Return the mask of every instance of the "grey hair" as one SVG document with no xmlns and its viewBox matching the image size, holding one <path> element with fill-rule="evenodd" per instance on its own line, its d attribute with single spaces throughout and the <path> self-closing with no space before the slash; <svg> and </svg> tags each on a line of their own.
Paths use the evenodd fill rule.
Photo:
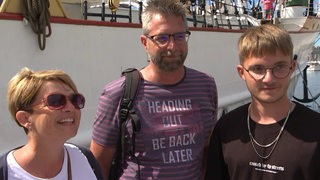
<svg viewBox="0 0 320 180">
<path fill-rule="evenodd" d="M 151 29 L 151 25 L 150 23 L 154 15 L 157 14 L 175 16 L 181 16 L 185 24 L 187 31 L 188 27 L 186 15 L 186 9 L 183 5 L 183 4 L 176 0 L 148 0 L 147 5 L 142 13 L 141 19 L 142 21 L 142 28 L 143 34 L 147 34 L 149 33 Z"/>
</svg>

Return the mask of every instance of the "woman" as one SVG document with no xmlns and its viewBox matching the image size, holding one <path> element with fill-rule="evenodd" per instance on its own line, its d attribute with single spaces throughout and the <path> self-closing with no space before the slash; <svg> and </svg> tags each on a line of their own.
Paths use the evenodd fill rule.
<svg viewBox="0 0 320 180">
<path fill-rule="evenodd" d="M 27 136 L 27 143 L 23 146 L 17 148 L 9 152 L 2 157 L 0 173 L 0 179 L 21 179 L 25 180 L 38 179 L 63 180 L 80 179 L 86 180 L 103 179 L 97 162 L 93 157 L 91 152 L 84 148 L 65 142 L 76 135 L 80 124 L 81 110 L 85 104 L 85 98 L 78 92 L 74 83 L 70 77 L 62 71 L 58 70 L 47 70 L 34 72 L 24 67 L 20 72 L 11 79 L 8 86 L 7 98 L 10 112 L 17 124 L 23 128 Z"/>
</svg>

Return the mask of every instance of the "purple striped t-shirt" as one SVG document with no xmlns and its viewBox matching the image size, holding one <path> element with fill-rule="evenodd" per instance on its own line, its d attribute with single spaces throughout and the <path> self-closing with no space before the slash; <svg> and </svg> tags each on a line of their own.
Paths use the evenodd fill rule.
<svg viewBox="0 0 320 180">
<path fill-rule="evenodd" d="M 215 81 L 211 76 L 193 69 L 187 68 L 185 76 L 179 83 L 172 85 L 161 85 L 142 80 L 134 103 L 134 107 L 140 119 L 141 125 L 141 129 L 136 136 L 135 154 L 138 158 L 140 166 L 140 171 L 141 179 L 165 179 L 176 180 L 180 179 L 197 180 L 201 177 L 202 164 L 204 152 L 204 148 L 207 144 L 211 133 L 217 118 L 217 93 Z M 122 77 L 106 85 L 100 97 L 93 128 L 93 140 L 102 145 L 108 147 L 116 147 L 119 136 L 119 121 L 118 114 L 119 102 L 124 90 L 124 77 Z M 124 172 L 120 179 L 137 179 L 138 167 L 136 160 L 127 156 Z M 132 133 L 131 122 L 132 121 L 128 120 L 126 132 L 128 138 L 126 142 L 126 149 L 130 149 L 128 147 L 131 141 L 130 137 Z"/>
</svg>

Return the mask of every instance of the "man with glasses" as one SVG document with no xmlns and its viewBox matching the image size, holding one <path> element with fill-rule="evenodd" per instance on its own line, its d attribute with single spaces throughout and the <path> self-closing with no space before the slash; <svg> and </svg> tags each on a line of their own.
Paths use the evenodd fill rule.
<svg viewBox="0 0 320 180">
<path fill-rule="evenodd" d="M 255 27 L 245 32 L 240 38 L 238 44 L 238 48 L 240 63 L 237 67 L 239 75 L 245 82 L 252 97 L 251 103 L 242 106 L 223 116 L 218 122 L 211 137 L 210 144 L 209 153 L 206 176 L 206 180 L 224 180 L 228 179 L 237 180 L 289 180 L 320 179 L 320 172 L 317 167 L 320 167 L 320 114 L 296 102 L 292 102 L 288 97 L 287 92 L 290 81 L 290 78 L 296 67 L 296 62 L 293 58 L 293 45 L 289 33 L 279 27 L 272 25 L 263 25 L 260 27 Z"/>
<path fill-rule="evenodd" d="M 140 81 L 138 92 L 133 106 L 140 119 L 141 129 L 135 135 L 134 152 L 129 152 L 132 148 L 131 139 L 132 135 L 131 120 L 127 120 L 125 146 L 125 162 L 121 169 L 120 179 L 179 179 L 198 180 L 204 176 L 203 166 L 210 135 L 216 122 L 217 110 L 217 94 L 215 82 L 211 76 L 185 66 L 184 63 L 188 53 L 188 39 L 191 34 L 188 30 L 184 6 L 175 0 L 149 0 L 142 15 L 142 27 L 143 33 L 140 38 L 142 44 L 148 56 L 149 64 L 144 68 L 140 70 L 142 77 Z M 91 149 L 103 169 L 104 175 L 108 177 L 112 159 L 115 155 L 119 134 L 119 122 L 118 113 L 119 103 L 123 94 L 124 76 L 106 86 L 100 98 L 99 104 L 94 125 L 93 136 L 91 144 Z"/>
</svg>

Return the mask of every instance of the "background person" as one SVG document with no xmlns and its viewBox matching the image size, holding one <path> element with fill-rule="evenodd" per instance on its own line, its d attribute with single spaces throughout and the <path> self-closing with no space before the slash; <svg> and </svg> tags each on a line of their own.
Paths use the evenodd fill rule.
<svg viewBox="0 0 320 180">
<path fill-rule="evenodd" d="M 206 175 L 206 180 L 225 180 L 227 179 L 238 180 L 311 180 L 320 179 L 320 171 L 315 167 L 320 167 L 320 114 L 296 102 L 292 102 L 288 97 L 287 92 L 290 81 L 290 77 L 296 68 L 296 61 L 293 60 L 293 45 L 289 33 L 282 29 L 273 25 L 265 25 L 250 29 L 241 36 L 238 44 L 238 48 L 240 63 L 237 68 L 240 77 L 245 81 L 252 98 L 252 102 L 236 109 L 227 114 L 220 119 L 215 127 L 210 143 L 208 163 L 208 169 Z"/>
<path fill-rule="evenodd" d="M 270 20 L 273 16 L 272 15 L 274 12 L 273 13 L 274 9 L 274 0 L 262 0 L 264 9 L 265 17 L 266 20 Z"/>
<path fill-rule="evenodd" d="M 281 15 L 284 7 L 283 2 L 283 0 L 280 0 L 276 5 L 275 10 L 277 17 L 277 18 L 281 18 Z"/>
<path fill-rule="evenodd" d="M 71 144 L 65 142 L 77 134 L 78 128 L 80 123 L 81 111 L 85 104 L 85 99 L 77 90 L 76 86 L 70 77 L 62 71 L 58 70 L 47 70 L 34 72 L 27 68 L 24 68 L 10 80 L 7 94 L 9 109 L 17 124 L 23 128 L 27 136 L 27 143 L 24 145 L 13 150 L 2 156 L 0 174 L 3 173 L 0 179 L 30 180 L 39 179 L 69 180 L 73 179 L 80 180 L 103 180 L 99 165 L 92 155 L 89 163 L 87 157 L 79 150 L 78 146 Z M 94 164 L 92 170 L 90 162 Z M 91 153 L 88 150 L 84 153 Z M 5 173 L 2 169 L 6 169 Z"/>
<path fill-rule="evenodd" d="M 178 179 L 199 180 L 203 174 L 205 149 L 208 145 L 210 135 L 216 120 L 217 112 L 217 94 L 215 82 L 212 77 L 193 69 L 183 66 L 188 52 L 188 39 L 190 35 L 187 24 L 184 6 L 175 0 L 149 0 L 142 15 L 142 24 L 143 34 L 140 39 L 149 58 L 149 64 L 140 71 L 142 75 L 138 93 L 134 103 L 134 107 L 141 123 L 141 129 L 135 136 L 135 151 L 126 153 L 121 179 Z M 123 94 L 124 77 L 107 84 L 100 97 L 99 103 L 93 128 L 93 136 L 90 148 L 102 167 L 104 175 L 108 177 L 112 159 L 115 154 L 120 131 L 118 113 L 120 100 Z M 130 143 L 132 134 L 131 121 L 127 119 L 126 142 L 126 151 L 131 149 Z"/>
</svg>

